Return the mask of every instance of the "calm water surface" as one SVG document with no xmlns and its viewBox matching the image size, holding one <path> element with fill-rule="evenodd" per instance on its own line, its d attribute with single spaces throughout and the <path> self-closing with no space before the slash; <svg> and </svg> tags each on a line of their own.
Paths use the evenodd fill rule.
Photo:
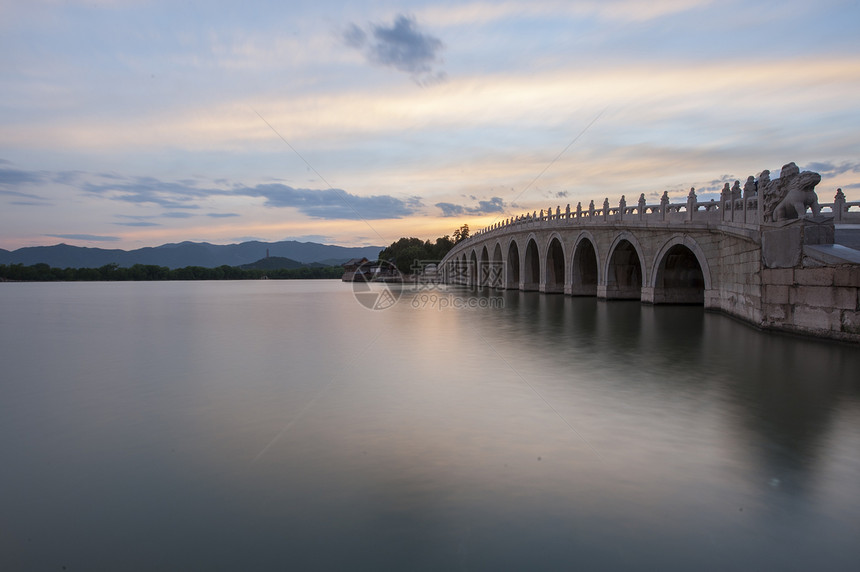
<svg viewBox="0 0 860 572">
<path fill-rule="evenodd" d="M 502 297 L 504 308 L 442 309 L 414 303 L 408 292 L 390 310 L 369 311 L 355 300 L 349 286 L 338 281 L 0 284 L 0 570 L 562 570 L 860 570 L 860 350 L 856 347 L 768 334 L 696 307 L 656 307 L 518 292 L 483 294 Z"/>
</svg>

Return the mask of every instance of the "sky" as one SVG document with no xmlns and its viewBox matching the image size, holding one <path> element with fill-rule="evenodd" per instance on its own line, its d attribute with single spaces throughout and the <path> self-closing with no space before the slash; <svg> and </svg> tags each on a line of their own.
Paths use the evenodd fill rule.
<svg viewBox="0 0 860 572">
<path fill-rule="evenodd" d="M 286 1 L 0 0 L 0 249 L 56 244 L 129 249 L 186 241 L 222 243 L 295 240 L 350 246 L 387 245 L 406 235 L 433 240 L 467 223 L 473 230 L 515 215 L 556 206 L 637 200 L 641 192 L 655 204 L 664 191 L 680 202 L 694 186 L 700 198 L 717 197 L 723 184 L 768 170 L 775 174 L 788 161 L 823 175 L 817 189 L 821 202 L 831 202 L 838 186 L 851 201 L 860 198 L 860 2 L 835 0 L 797 1 L 684 0 L 374 1 L 370 2 Z"/>
</svg>

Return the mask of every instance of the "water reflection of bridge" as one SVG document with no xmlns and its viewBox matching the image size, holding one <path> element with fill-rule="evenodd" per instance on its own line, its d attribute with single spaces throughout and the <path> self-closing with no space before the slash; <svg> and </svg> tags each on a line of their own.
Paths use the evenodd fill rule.
<svg viewBox="0 0 860 572">
<path fill-rule="evenodd" d="M 623 196 L 618 206 L 610 207 L 607 199 L 599 209 L 593 206 L 528 214 L 501 221 L 456 244 L 440 265 L 443 283 L 596 297 L 600 299 L 634 299 L 656 304 L 672 303 L 697 304 L 737 316 L 763 327 L 801 331 L 860 341 L 860 251 L 839 245 L 835 239 L 837 223 L 841 233 L 853 225 L 860 231 L 860 202 L 847 202 L 840 190 L 833 203 L 822 204 L 820 216 L 768 223 L 757 196 L 739 197 L 724 194 L 720 201 L 699 202 L 692 189 L 685 202 L 672 204 L 665 193 L 659 204 L 647 204 L 643 196 L 636 205 L 628 206 Z"/>
</svg>

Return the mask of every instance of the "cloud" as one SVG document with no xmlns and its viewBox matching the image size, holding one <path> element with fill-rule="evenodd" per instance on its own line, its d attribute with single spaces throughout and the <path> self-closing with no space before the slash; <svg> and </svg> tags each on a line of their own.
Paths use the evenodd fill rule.
<svg viewBox="0 0 860 572">
<path fill-rule="evenodd" d="M 465 209 L 462 206 L 451 203 L 441 202 L 434 205 L 442 210 L 442 217 L 451 217 L 455 216 L 462 215 Z"/>
<path fill-rule="evenodd" d="M 231 191 L 231 194 L 265 198 L 265 206 L 276 207 L 293 207 L 310 217 L 329 219 L 350 219 L 354 220 L 399 218 L 414 214 L 422 205 L 419 197 L 411 197 L 405 200 L 388 195 L 380 195 L 367 197 L 354 195 L 342 190 L 333 188 L 322 190 L 298 189 L 282 184 L 261 184 L 251 188 L 242 188 Z"/>
<path fill-rule="evenodd" d="M 45 182 L 45 177 L 43 173 L 32 171 L 26 171 L 8 168 L 0 168 L 0 186 L 10 186 L 26 184 L 38 184 Z"/>
<path fill-rule="evenodd" d="M 465 209 L 471 214 L 483 214 L 503 212 L 505 204 L 503 200 L 499 197 L 493 197 L 488 201 L 479 201 L 478 207 L 469 208 Z"/>
<path fill-rule="evenodd" d="M 349 46 L 360 50 L 365 47 L 367 40 L 367 33 L 355 24 L 351 24 L 343 34 L 343 41 Z"/>
<path fill-rule="evenodd" d="M 746 181 L 746 176 L 742 179 L 730 174 L 725 174 L 717 179 L 714 179 L 703 184 L 696 188 L 697 194 L 706 193 L 721 192 L 721 191 L 726 183 L 733 184 L 735 180 Z M 666 189 L 671 193 L 676 191 L 672 189 Z"/>
<path fill-rule="evenodd" d="M 30 171 L 4 167 L 0 169 L 0 187 L 9 187 L 32 184 L 37 185 L 51 182 L 61 184 L 69 185 L 74 183 L 82 173 L 77 171 L 60 171 L 56 172 L 38 171 Z M 0 165 L 12 163 L 6 160 L 0 160 Z"/>
<path fill-rule="evenodd" d="M 19 206 L 37 206 L 41 207 L 48 206 L 53 206 L 54 203 L 43 197 L 35 194 L 9 190 L 4 190 L 0 188 L 0 196 L 12 197 L 20 200 L 10 200 L 7 204 Z M 16 186 L 23 183 L 37 182 L 41 180 L 41 174 L 34 173 L 30 173 L 23 171 L 15 171 L 13 176 L 8 174 L 9 170 L 7 170 L 7 180 L 19 182 L 10 184 L 10 186 Z M 3 169 L 0 169 L 0 179 L 3 177 Z M 0 187 L 4 187 L 4 181 L 0 180 Z"/>
<path fill-rule="evenodd" d="M 112 224 L 116 225 L 132 227 L 146 227 L 161 226 L 160 224 L 152 222 L 142 221 L 133 221 L 129 222 L 115 222 Z"/>
<path fill-rule="evenodd" d="M 833 176 L 849 172 L 860 172 L 860 163 L 856 162 L 844 162 L 838 165 L 835 165 L 830 162 L 813 162 L 806 165 L 806 170 L 814 171 L 826 176 Z"/>
<path fill-rule="evenodd" d="M 59 184 L 70 185 L 76 184 L 85 173 L 81 171 L 63 171 L 52 174 L 52 181 Z"/>
<path fill-rule="evenodd" d="M 401 218 L 415 214 L 424 206 L 418 196 L 400 198 L 388 195 L 359 196 L 340 189 L 301 189 L 278 183 L 259 184 L 254 186 L 237 184 L 226 189 L 222 188 L 200 187 L 192 180 L 169 182 L 150 177 L 125 177 L 110 175 L 106 181 L 104 175 L 90 175 L 95 180 L 87 180 L 87 173 L 81 173 L 79 182 L 72 185 L 86 193 L 110 200 L 139 204 L 152 204 L 171 210 L 158 216 L 167 218 L 186 219 L 197 215 L 187 211 L 203 208 L 198 202 L 213 198 L 240 197 L 263 198 L 264 206 L 276 208 L 291 207 L 310 217 L 325 219 L 373 220 Z M 45 199 L 35 195 L 8 190 L 0 190 L 0 194 L 27 200 L 27 205 Z M 139 223 L 155 217 L 149 216 L 117 215 L 122 218 L 132 219 L 133 223 L 114 223 L 125 226 L 151 226 Z M 20 180 L 35 180 L 46 175 L 39 173 L 18 171 L 9 179 Z M 227 218 L 241 216 L 236 213 L 206 213 L 209 218 Z"/>
<path fill-rule="evenodd" d="M 435 70 L 435 66 L 441 63 L 440 53 L 444 48 L 442 41 L 420 31 L 414 18 L 402 14 L 397 16 L 391 26 L 381 25 L 371 25 L 368 33 L 353 23 L 343 34 L 343 41 L 349 46 L 362 52 L 369 61 L 375 64 L 393 68 L 408 73 L 418 82 L 423 84 L 444 79 L 444 72 Z"/>
<path fill-rule="evenodd" d="M 0 190 L 0 195 L 1 195 L 39 200 L 46 200 L 39 196 L 28 193 L 24 193 L 17 191 Z"/>
<path fill-rule="evenodd" d="M 87 241 L 106 242 L 110 242 L 121 241 L 120 237 L 84 234 L 45 234 L 44 236 L 63 239 Z"/>
<path fill-rule="evenodd" d="M 200 207 L 190 202 L 196 198 L 203 198 L 212 194 L 213 190 L 200 189 L 190 184 L 163 182 L 151 177 L 138 177 L 122 182 L 97 184 L 89 182 L 81 183 L 80 188 L 89 193 L 107 197 L 113 200 L 124 201 L 137 204 L 152 203 L 168 209 L 196 209 Z"/>
<path fill-rule="evenodd" d="M 471 207 L 445 202 L 436 203 L 435 206 L 441 209 L 443 217 L 450 217 L 462 215 L 478 215 L 504 212 L 505 204 L 502 198 L 498 197 L 493 197 L 489 200 L 479 201 L 477 206 Z"/>
</svg>

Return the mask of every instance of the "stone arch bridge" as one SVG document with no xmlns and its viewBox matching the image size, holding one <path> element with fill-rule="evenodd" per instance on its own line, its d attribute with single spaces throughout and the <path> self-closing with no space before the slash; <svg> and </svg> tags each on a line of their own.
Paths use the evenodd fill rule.
<svg viewBox="0 0 860 572">
<path fill-rule="evenodd" d="M 860 251 L 837 243 L 836 232 L 860 232 L 860 202 L 847 202 L 840 189 L 833 203 L 815 205 L 812 217 L 802 213 L 797 219 L 764 222 L 771 215 L 760 208 L 757 193 L 749 192 L 744 198 L 736 185 L 734 190 L 725 188 L 720 201 L 699 202 L 692 188 L 686 202 L 671 204 L 665 192 L 660 203 L 647 205 L 643 195 L 637 204 L 629 207 L 622 196 L 618 206 L 610 207 L 607 199 L 601 208 L 552 209 L 507 219 L 480 231 L 455 246 L 438 265 L 442 283 L 596 297 L 603 300 L 632 299 L 655 304 L 675 303 L 696 304 L 735 316 L 760 327 L 794 331 L 860 342 Z"/>
</svg>

